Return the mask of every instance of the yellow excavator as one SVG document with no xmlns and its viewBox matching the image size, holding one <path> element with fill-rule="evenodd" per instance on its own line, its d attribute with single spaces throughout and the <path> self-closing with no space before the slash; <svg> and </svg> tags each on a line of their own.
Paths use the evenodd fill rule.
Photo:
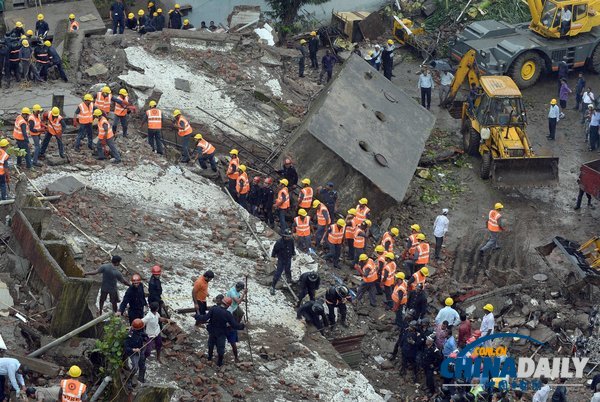
<svg viewBox="0 0 600 402">
<path fill-rule="evenodd" d="M 463 149 L 471 156 L 481 155 L 480 175 L 481 179 L 491 179 L 493 184 L 498 187 L 544 186 L 558 184 L 558 157 L 542 157 L 534 154 L 526 133 L 527 117 L 520 90 L 510 77 L 482 75 L 477 63 L 475 50 L 469 50 L 461 60 L 452 83 L 449 95 L 443 103 L 444 106 L 452 105 L 451 113 L 453 117 L 462 119 L 461 132 L 463 136 Z M 455 97 L 466 80 L 469 84 L 469 96 L 467 100 L 460 102 L 460 108 L 456 108 Z"/>
</svg>

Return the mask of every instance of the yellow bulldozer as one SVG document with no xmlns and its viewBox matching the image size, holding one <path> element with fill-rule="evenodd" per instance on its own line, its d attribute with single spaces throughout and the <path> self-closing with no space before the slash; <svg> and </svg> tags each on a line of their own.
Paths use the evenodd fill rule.
<svg viewBox="0 0 600 402">
<path fill-rule="evenodd" d="M 476 64 L 476 52 L 470 49 L 461 60 L 457 70 L 448 96 L 443 105 L 452 106 L 450 111 L 453 117 L 462 119 L 461 132 L 463 136 L 463 147 L 465 152 L 472 156 L 481 155 L 480 174 L 481 179 L 490 179 L 495 186 L 503 188 L 512 187 L 553 185 L 558 183 L 558 158 L 537 156 L 533 151 L 526 133 L 527 117 L 520 90 L 511 78 L 506 76 L 484 76 Z M 453 102 L 465 80 L 469 82 L 469 96 L 467 101 Z"/>
</svg>

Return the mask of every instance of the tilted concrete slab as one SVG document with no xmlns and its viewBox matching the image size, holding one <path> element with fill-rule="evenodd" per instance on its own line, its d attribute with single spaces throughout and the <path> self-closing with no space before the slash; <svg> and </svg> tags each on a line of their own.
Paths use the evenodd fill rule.
<svg viewBox="0 0 600 402">
<path fill-rule="evenodd" d="M 371 203 L 372 197 L 383 209 L 391 202 L 401 202 L 404 198 L 428 138 L 435 123 L 435 117 L 399 88 L 374 69 L 360 57 L 353 55 L 344 64 L 338 75 L 313 104 L 305 120 L 295 132 L 282 155 L 290 155 L 295 159 L 298 170 L 321 186 L 328 181 L 334 181 L 340 192 L 342 205 L 356 203 L 357 198 L 367 195 Z M 384 166 L 377 161 L 385 158 Z"/>
<path fill-rule="evenodd" d="M 54 81 L 51 86 L 44 85 L 44 87 L 35 86 L 25 89 L 21 89 L 16 86 L 11 87 L 11 89 L 3 89 L 5 96 L 0 97 L 0 110 L 5 111 L 0 116 L 3 119 L 12 123 L 22 108 L 26 106 L 31 108 L 35 104 L 40 104 L 46 110 L 50 110 L 52 106 L 52 96 L 57 95 L 64 96 L 64 104 L 61 112 L 63 116 L 72 117 L 77 107 L 81 102 L 81 98 L 72 95 L 71 91 L 72 85 L 61 81 Z"/>
</svg>

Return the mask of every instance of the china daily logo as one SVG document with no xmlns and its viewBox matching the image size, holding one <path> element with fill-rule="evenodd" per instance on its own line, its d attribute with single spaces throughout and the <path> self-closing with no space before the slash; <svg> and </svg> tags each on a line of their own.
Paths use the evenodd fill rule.
<svg viewBox="0 0 600 402">
<path fill-rule="evenodd" d="M 441 366 L 440 373 L 445 378 L 461 379 L 469 383 L 472 378 L 480 378 L 488 380 L 488 385 L 493 385 L 502 388 L 508 387 L 525 389 L 529 388 L 536 389 L 540 384 L 539 379 L 542 375 L 547 378 L 555 379 L 559 378 L 570 379 L 583 378 L 583 371 L 588 362 L 589 358 L 580 358 L 556 357 L 552 358 L 540 357 L 536 363 L 535 359 L 522 357 L 516 359 L 507 355 L 507 349 L 503 346 L 494 347 L 488 346 L 492 340 L 499 338 L 514 338 L 525 339 L 537 345 L 543 345 L 543 342 L 522 334 L 510 333 L 498 333 L 482 337 L 469 344 L 454 357 L 444 359 Z M 499 385 L 491 379 L 502 380 Z M 511 383 L 507 384 L 504 378 L 509 378 Z"/>
</svg>

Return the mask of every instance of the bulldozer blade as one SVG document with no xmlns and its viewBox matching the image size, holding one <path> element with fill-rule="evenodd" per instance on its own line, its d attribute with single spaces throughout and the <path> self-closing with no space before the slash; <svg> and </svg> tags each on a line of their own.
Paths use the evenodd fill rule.
<svg viewBox="0 0 600 402">
<path fill-rule="evenodd" d="M 500 188 L 519 187 L 540 187 L 557 185 L 559 181 L 558 168 L 558 157 L 542 157 L 520 158 L 516 158 L 496 159 L 492 162 L 491 176 L 493 185 Z"/>
</svg>

